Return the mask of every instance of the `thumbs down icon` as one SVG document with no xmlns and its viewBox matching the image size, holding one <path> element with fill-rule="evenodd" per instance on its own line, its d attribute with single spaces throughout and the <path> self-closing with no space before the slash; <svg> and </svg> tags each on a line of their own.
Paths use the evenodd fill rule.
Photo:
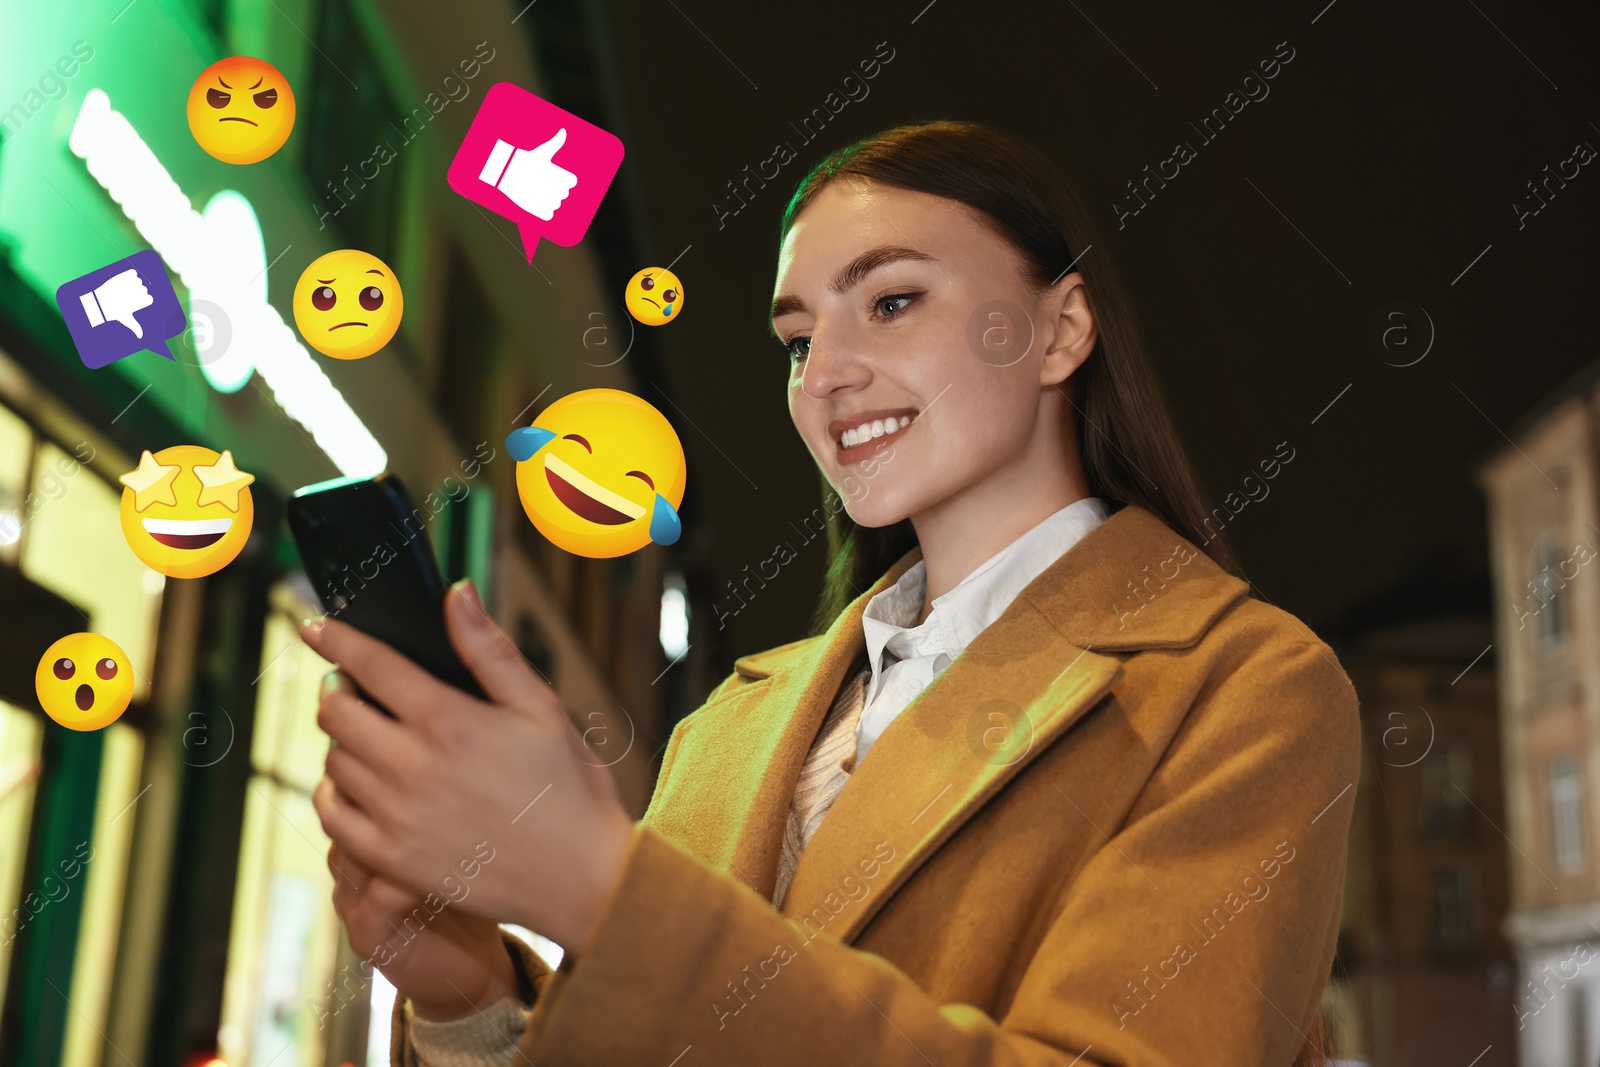
<svg viewBox="0 0 1600 1067">
<path fill-rule="evenodd" d="M 107 319 L 120 323 L 132 331 L 135 337 L 142 339 L 144 335 L 143 329 L 134 316 L 134 312 L 152 306 L 154 299 L 134 268 L 130 268 L 115 275 L 91 291 L 79 294 L 79 298 L 91 327 L 103 325 Z"/>
<path fill-rule="evenodd" d="M 57 302 L 84 366 L 97 369 L 141 350 L 155 351 L 169 359 L 175 358 L 165 340 L 183 333 L 188 324 L 160 257 L 155 251 L 145 250 L 61 285 L 57 291 Z"/>
</svg>

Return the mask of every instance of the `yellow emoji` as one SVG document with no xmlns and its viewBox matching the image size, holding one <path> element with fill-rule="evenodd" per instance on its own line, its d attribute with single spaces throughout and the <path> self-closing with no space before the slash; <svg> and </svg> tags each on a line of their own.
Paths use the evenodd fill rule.
<svg viewBox="0 0 1600 1067">
<path fill-rule="evenodd" d="M 625 305 L 632 318 L 646 325 L 660 326 L 681 314 L 684 300 L 683 287 L 677 276 L 668 269 L 651 267 L 641 270 L 631 278 L 625 290 Z"/>
<path fill-rule="evenodd" d="M 36 694 L 42 708 L 49 717 L 61 726 L 78 731 L 96 731 L 114 722 L 125 712 L 132 697 L 134 680 L 130 661 L 122 649 L 113 642 L 99 634 L 84 632 L 61 637 L 48 648 L 38 663 L 35 679 Z"/>
<path fill-rule="evenodd" d="M 199 146 L 213 157 L 230 164 L 251 164 L 275 154 L 291 134 L 295 119 L 294 95 L 285 77 L 269 63 L 247 56 L 233 56 L 213 63 L 194 81 L 187 99 L 187 122 Z"/>
<path fill-rule="evenodd" d="M 238 470 L 228 449 L 219 454 L 203 446 L 178 445 L 154 453 L 143 451 L 138 468 L 119 477 L 124 487 L 120 507 L 121 526 L 129 546 L 142 562 L 170 578 L 195 578 L 213 574 L 235 559 L 247 541 L 253 520 L 253 501 L 248 488 L 255 476 Z"/>
<path fill-rule="evenodd" d="M 399 326 L 403 311 L 403 299 L 399 283 L 390 268 L 376 257 L 362 251 L 347 249 L 327 253 L 313 261 L 303 272 L 295 288 L 292 303 L 297 328 L 308 344 L 322 354 L 339 359 L 360 359 L 379 351 L 392 339 Z"/>
<path fill-rule="evenodd" d="M 548 406 L 530 426 L 512 431 L 506 440 L 507 451 L 517 463 L 517 489 L 523 508 L 539 532 L 561 549 L 589 558 L 606 558 L 629 554 L 651 543 L 671 546 L 682 534 L 678 511 L 686 486 L 686 459 L 676 431 L 655 407 L 633 394 L 606 387 L 575 391 Z"/>
</svg>

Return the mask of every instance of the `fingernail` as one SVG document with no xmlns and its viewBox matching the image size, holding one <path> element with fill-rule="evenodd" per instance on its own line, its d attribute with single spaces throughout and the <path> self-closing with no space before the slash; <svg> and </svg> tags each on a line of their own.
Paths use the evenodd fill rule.
<svg viewBox="0 0 1600 1067">
<path fill-rule="evenodd" d="M 321 686 L 321 696 L 325 697 L 341 689 L 343 685 L 339 670 L 331 670 L 324 677 Z"/>
<path fill-rule="evenodd" d="M 319 618 L 303 620 L 300 631 L 303 640 L 314 644 L 321 636 L 325 619 Z"/>
<path fill-rule="evenodd" d="M 481 612 L 484 608 L 481 598 L 471 578 L 464 578 L 456 582 L 452 587 L 460 593 L 475 607 Z"/>
</svg>

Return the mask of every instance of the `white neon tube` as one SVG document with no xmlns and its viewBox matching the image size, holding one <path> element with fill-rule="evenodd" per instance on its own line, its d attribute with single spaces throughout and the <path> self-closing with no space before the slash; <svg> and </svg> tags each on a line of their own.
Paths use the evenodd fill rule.
<svg viewBox="0 0 1600 1067">
<path fill-rule="evenodd" d="M 249 344 L 255 353 L 254 362 L 279 407 L 302 426 L 345 477 L 368 477 L 383 471 L 388 455 L 264 295 L 264 288 L 239 278 L 227 261 L 228 247 L 216 247 L 200 214 L 124 116 L 110 107 L 108 95 L 96 87 L 87 93 L 70 135 L 69 147 L 168 265 L 191 291 L 202 293 L 225 310 L 238 344 Z"/>
</svg>

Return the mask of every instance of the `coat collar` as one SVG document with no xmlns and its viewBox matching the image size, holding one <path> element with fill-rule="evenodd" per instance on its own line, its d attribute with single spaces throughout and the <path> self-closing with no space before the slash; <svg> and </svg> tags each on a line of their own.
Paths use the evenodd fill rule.
<svg viewBox="0 0 1600 1067">
<path fill-rule="evenodd" d="M 1017 599 L 1027 597 L 1066 639 L 1081 647 L 1112 651 L 1185 647 L 1199 639 L 1222 609 L 1247 590 L 1247 584 L 1221 569 L 1191 541 L 1173 531 L 1161 518 L 1137 504 L 1124 505 L 1036 578 Z M 737 658 L 734 670 L 752 680 L 768 677 L 778 668 L 792 663 L 805 646 L 862 632 L 861 615 L 874 595 L 891 586 L 922 557 L 919 546 L 906 553 L 873 585 L 847 607 L 826 634 Z"/>
<path fill-rule="evenodd" d="M 802 856 L 781 911 L 793 920 L 849 942 L 917 867 L 1011 779 L 1101 700 L 1122 674 L 1121 660 L 1105 653 L 1191 646 L 1248 587 L 1139 505 L 1125 505 L 1046 569 L 891 723 L 856 770 Z M 866 604 L 920 558 L 920 548 L 908 552 L 841 613 L 825 634 L 738 659 L 734 669 L 748 681 L 694 714 L 675 758 L 684 766 L 749 768 L 749 773 L 679 775 L 671 799 L 652 814 L 655 827 L 771 898 L 789 807 L 803 761 L 845 676 L 865 646 L 861 618 Z M 879 866 L 861 900 L 848 899 L 874 863 Z M 894 852 L 883 861 L 883 842 Z"/>
</svg>

